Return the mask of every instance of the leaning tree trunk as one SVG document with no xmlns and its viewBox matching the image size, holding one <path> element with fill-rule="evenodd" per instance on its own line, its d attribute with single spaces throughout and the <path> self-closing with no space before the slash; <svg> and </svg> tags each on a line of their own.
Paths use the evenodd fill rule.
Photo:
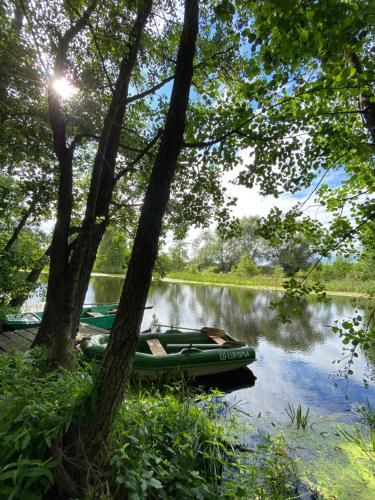
<svg viewBox="0 0 375 500">
<path fill-rule="evenodd" d="M 14 230 L 10 238 L 6 244 L 4 248 L 4 250 L 8 252 L 10 251 L 17 240 L 19 235 L 26 224 L 28 220 L 33 213 L 35 206 L 36 206 L 38 193 L 35 193 L 31 202 L 29 206 L 20 220 L 18 224 Z"/>
<path fill-rule="evenodd" d="M 122 87 L 121 99 L 117 106 L 114 122 L 111 128 L 105 154 L 105 167 L 101 173 L 99 189 L 96 195 L 95 211 L 93 216 L 88 203 L 82 232 L 72 254 L 71 262 L 74 275 L 72 272 L 70 294 L 73 300 L 73 313 L 71 321 L 71 338 L 74 338 L 79 325 L 80 316 L 99 245 L 109 222 L 109 210 L 112 199 L 112 195 L 115 184 L 115 167 L 122 126 L 126 110 L 126 104 L 131 73 L 135 65 L 141 32 L 141 28 L 144 24 L 149 14 L 152 2 L 148 0 L 143 4 L 146 8 L 139 20 L 142 24 L 134 29 L 137 34 L 137 43 L 133 45 L 133 50 L 130 55 L 126 75 L 126 80 Z M 89 196 L 93 197 L 94 187 Z"/>
<path fill-rule="evenodd" d="M 30 292 L 30 288 L 37 282 L 43 269 L 43 263 L 29 272 L 25 280 L 25 284 L 28 285 L 26 293 L 19 294 L 12 298 L 9 304 L 10 307 L 20 309 L 26 301 Z"/>
<path fill-rule="evenodd" d="M 152 0 L 141 0 L 134 25 L 130 34 L 127 53 L 122 62 L 110 105 L 105 119 L 93 168 L 85 215 L 81 230 L 72 248 L 62 284 L 63 296 L 51 293 L 47 298 L 46 310 L 34 346 L 42 343 L 51 345 L 51 361 L 64 365 L 69 358 L 69 349 L 79 323 L 79 316 L 87 289 L 97 250 L 108 222 L 108 214 L 114 183 L 114 172 L 121 131 L 125 115 L 130 79 L 135 66 L 142 33 L 146 22 L 151 10 Z M 56 308 L 63 314 L 56 315 Z M 53 315 L 48 313 L 51 309 Z"/>
<path fill-rule="evenodd" d="M 122 400 L 125 387 L 128 381 L 137 342 L 145 304 L 151 282 L 152 272 L 157 254 L 158 244 L 163 218 L 169 198 L 171 185 L 176 168 L 177 160 L 182 147 L 191 81 L 193 74 L 193 64 L 198 26 L 198 0 L 185 0 L 184 26 L 181 36 L 176 65 L 175 78 L 164 131 L 148 185 L 119 306 L 119 311 L 112 329 L 106 354 L 92 391 L 86 401 L 87 411 L 80 421 L 73 425 L 63 439 L 63 455 L 66 459 L 64 466 L 75 478 L 79 478 L 79 471 L 72 468 L 72 463 L 79 463 L 84 458 L 93 461 L 105 442 L 115 415 Z"/>
<path fill-rule="evenodd" d="M 29 272 L 25 279 L 25 283 L 31 287 L 36 284 L 44 267 L 46 262 L 46 258 L 50 256 L 50 246 L 38 261 L 34 268 Z M 21 308 L 27 299 L 28 295 L 28 291 L 27 293 L 19 294 L 11 299 L 10 304 L 9 302 L 10 307 Z"/>
</svg>

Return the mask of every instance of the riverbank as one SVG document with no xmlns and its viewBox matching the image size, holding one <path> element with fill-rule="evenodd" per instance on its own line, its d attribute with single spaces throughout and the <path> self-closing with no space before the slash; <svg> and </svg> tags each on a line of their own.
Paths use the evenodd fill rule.
<svg viewBox="0 0 375 500">
<path fill-rule="evenodd" d="M 127 390 L 106 449 L 106 459 L 95 465 L 95 474 L 92 474 L 93 463 L 81 464 L 82 484 L 86 484 L 87 491 L 83 492 L 82 498 L 91 497 L 120 498 L 199 498 L 203 499 L 222 498 L 269 498 L 282 499 L 295 498 L 301 481 L 294 461 L 286 452 L 283 439 L 267 439 L 254 449 L 239 446 L 232 420 L 220 419 L 222 404 L 217 395 L 192 393 L 187 384 L 178 385 L 143 387 L 132 386 Z M 3 354 L 0 358 L 0 410 L 3 416 L 0 422 L 0 443 L 2 451 L 0 462 L 0 492 L 10 498 L 44 498 L 56 485 L 56 479 L 61 478 L 61 454 L 56 453 L 55 441 L 61 442 L 61 436 L 74 415 L 79 402 L 92 387 L 95 370 L 93 365 L 76 366 L 72 371 L 46 372 L 45 354 L 42 349 L 36 349 L 30 354 Z"/>
<path fill-rule="evenodd" d="M 287 278 L 283 276 L 265 275 L 259 275 L 248 278 L 242 278 L 232 274 L 203 273 L 169 272 L 160 280 L 164 282 L 195 284 L 222 286 L 227 286 L 257 290 L 284 291 L 282 284 Z M 332 280 L 324 283 L 328 295 L 335 296 L 366 298 L 375 293 L 375 280 L 356 280 L 349 278 Z M 104 277 L 124 279 L 126 274 L 103 273 L 93 272 L 90 276 L 97 277 Z M 44 274 L 48 274 L 47 270 Z"/>
<path fill-rule="evenodd" d="M 369 436 L 373 435 L 373 409 L 368 414 L 368 426 L 361 423 L 355 426 L 340 422 L 335 416 L 319 417 L 310 414 L 303 429 L 299 427 L 298 419 L 287 424 L 278 422 L 274 417 L 247 416 L 241 420 L 233 412 L 245 417 L 240 406 L 227 404 L 217 391 L 213 394 L 197 392 L 182 382 L 176 385 L 141 387 L 133 385 L 127 391 L 116 420 L 106 453 L 107 458 L 89 479 L 87 492 L 108 498 L 128 497 L 133 498 L 260 498 L 269 499 L 316 498 L 315 491 L 324 499 L 351 499 L 366 500 L 375 494 L 374 461 Z M 5 354 L 0 357 L 0 410 L 3 416 L 0 423 L 0 443 L 2 450 L 0 465 L 0 492 L 12 498 L 43 498 L 56 484 L 55 469 L 59 466 L 61 457 L 55 454 L 54 442 L 60 439 L 64 429 L 71 420 L 78 402 L 91 388 L 96 369 L 89 363 L 64 372 L 45 372 L 45 354 L 41 348 L 30 354 Z"/>
<path fill-rule="evenodd" d="M 244 278 L 231 274 L 201 273 L 191 273 L 173 272 L 166 275 L 162 280 L 167 282 L 198 283 L 205 285 L 225 286 L 229 286 L 259 290 L 268 290 L 283 291 L 282 283 L 287 279 L 283 276 L 263 275 L 259 275 L 249 278 Z M 348 279 L 334 280 L 323 283 L 327 291 L 327 295 L 338 296 L 361 297 L 367 298 L 371 293 L 375 291 L 375 281 L 370 280 L 366 281 L 355 280 L 347 278 Z"/>
</svg>

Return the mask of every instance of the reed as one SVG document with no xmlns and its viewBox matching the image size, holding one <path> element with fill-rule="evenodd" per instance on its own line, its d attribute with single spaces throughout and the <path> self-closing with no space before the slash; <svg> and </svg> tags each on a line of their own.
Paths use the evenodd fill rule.
<svg viewBox="0 0 375 500">
<path fill-rule="evenodd" d="M 296 410 L 295 409 L 293 405 L 294 404 L 288 403 L 288 407 L 285 407 L 285 411 L 290 419 L 291 420 L 291 424 L 296 424 L 297 429 L 306 429 L 307 425 L 309 421 L 309 406 L 307 409 L 305 413 L 304 413 L 300 404 L 298 406 Z"/>
</svg>

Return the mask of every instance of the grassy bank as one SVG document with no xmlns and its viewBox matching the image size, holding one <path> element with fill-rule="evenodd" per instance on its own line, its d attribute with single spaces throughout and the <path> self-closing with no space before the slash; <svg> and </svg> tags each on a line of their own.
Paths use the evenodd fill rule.
<svg viewBox="0 0 375 500">
<path fill-rule="evenodd" d="M 217 397 L 188 394 L 185 388 L 177 387 L 142 389 L 133 387 L 127 391 L 107 447 L 101 469 L 88 476 L 86 489 L 78 498 L 127 498 L 131 499 L 196 498 L 204 499 L 223 498 L 266 498 L 281 499 L 294 498 L 299 480 L 294 461 L 285 453 L 283 441 L 277 438 L 268 441 L 251 453 L 244 450 L 237 452 L 232 429 L 219 420 Z M 68 372 L 46 372 L 44 351 L 35 349 L 31 354 L 0 355 L 0 498 L 44 498 L 55 485 L 55 470 L 60 466 L 58 447 L 63 431 L 72 419 L 78 403 L 91 387 L 96 368 L 86 364 Z M 82 474 L 84 479 L 90 469 L 90 464 L 85 464 Z"/>
<path fill-rule="evenodd" d="M 350 439 L 338 440 L 339 433 L 329 417 L 326 421 L 310 416 L 305 430 L 293 424 L 280 424 L 272 417 L 253 419 L 247 422 L 231 419 L 221 420 L 225 403 L 215 394 L 199 394 L 182 383 L 174 386 L 141 388 L 132 386 L 127 391 L 107 447 L 102 464 L 88 478 L 85 491 L 78 498 L 180 499 L 246 499 L 251 498 L 281 500 L 300 498 L 302 493 L 308 490 L 318 491 L 322 498 L 356 498 L 363 500 L 371 497 L 375 491 L 375 482 L 372 474 L 375 446 L 373 430 L 375 413 L 372 409 L 367 413 L 368 425 L 361 429 L 348 426 L 341 427 Z M 43 350 L 38 349 L 28 354 L 3 354 L 0 360 L 0 498 L 44 498 L 55 486 L 55 470 L 60 466 L 60 457 L 53 443 L 59 443 L 64 429 L 71 421 L 78 403 L 91 387 L 96 370 L 95 366 L 80 362 L 74 371 L 45 372 L 45 356 Z M 304 455 L 311 448 L 306 460 L 290 457 L 290 451 L 303 450 Z"/>
<path fill-rule="evenodd" d="M 257 289 L 265 289 L 282 290 L 282 284 L 287 279 L 283 276 L 273 275 L 259 275 L 245 278 L 235 274 L 205 273 L 171 272 L 166 274 L 166 279 L 173 279 L 200 283 L 224 285 L 241 286 Z M 375 291 L 375 280 L 357 280 L 352 277 L 347 278 L 322 281 L 327 291 L 333 294 L 356 295 L 368 295 Z"/>
</svg>

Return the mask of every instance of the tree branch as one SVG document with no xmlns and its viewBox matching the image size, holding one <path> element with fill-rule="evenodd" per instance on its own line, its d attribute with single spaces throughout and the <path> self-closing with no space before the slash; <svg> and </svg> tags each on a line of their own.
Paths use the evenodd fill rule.
<svg viewBox="0 0 375 500">
<path fill-rule="evenodd" d="M 107 71 L 105 64 L 104 58 L 101 52 L 97 38 L 93 27 L 91 22 L 87 22 L 88 26 L 93 38 L 94 43 L 100 60 L 103 71 L 110 89 L 113 93 L 114 89 L 114 88 L 110 77 Z M 68 3 L 71 9 L 79 16 L 79 12 L 72 3 L 68 0 Z"/>
<path fill-rule="evenodd" d="M 49 113 L 51 126 L 53 134 L 54 147 L 56 155 L 61 163 L 65 162 L 70 159 L 73 151 L 71 148 L 66 146 L 66 125 L 61 108 L 60 98 L 57 94 L 52 85 L 52 79 L 50 79 L 48 95 Z M 67 30 L 62 37 L 58 45 L 55 58 L 53 78 L 60 78 L 62 75 L 69 45 L 74 38 L 87 24 L 90 16 L 94 10 L 97 4 L 97 0 L 93 0 L 78 21 Z"/>
<path fill-rule="evenodd" d="M 375 103 L 370 101 L 370 96 L 361 92 L 359 99 L 359 110 L 362 114 L 364 126 L 366 127 L 372 138 L 375 142 Z M 350 61 L 351 65 L 356 71 L 359 76 L 363 73 L 363 69 L 361 63 L 357 54 L 353 52 L 350 56 Z"/>
<path fill-rule="evenodd" d="M 163 129 L 159 129 L 156 135 L 155 136 L 145 147 L 131 163 L 125 168 L 120 171 L 116 176 L 113 183 L 117 183 L 119 179 L 128 173 L 132 171 L 135 166 L 149 151 L 156 143 L 161 136 L 163 132 Z"/>
<path fill-rule="evenodd" d="M 231 136 L 239 132 L 244 127 L 252 122 L 257 117 L 273 109 L 284 105 L 291 101 L 299 98 L 300 96 L 312 93 L 335 89 L 337 88 L 320 87 L 322 88 L 315 88 L 301 91 L 301 92 L 277 102 L 262 110 L 258 113 L 243 122 L 237 127 L 225 133 L 218 137 L 208 141 L 200 141 L 189 143 L 185 142 L 183 147 L 192 148 L 200 148 L 209 147 L 222 142 Z M 256 135 L 246 134 L 247 137 L 257 141 L 265 140 L 260 136 Z M 359 113 L 356 111 L 345 111 L 344 114 L 351 113 Z M 374 115 L 374 135 L 375 133 L 375 113 Z M 365 110 L 361 110 L 360 114 L 365 114 Z M 375 103 L 369 103 L 374 105 L 374 114 L 375 112 Z M 334 114 L 340 114 L 339 112 Z M 334 113 L 327 113 L 332 114 Z"/>
<path fill-rule="evenodd" d="M 166 84 L 174 79 L 175 75 L 174 74 L 165 78 L 155 85 L 149 89 L 138 94 L 129 97 L 126 102 L 127 104 L 131 103 L 155 93 Z M 194 70 L 204 65 L 208 60 L 216 58 L 230 51 L 234 47 L 232 46 L 225 50 L 215 53 L 210 57 L 205 59 L 194 66 Z M 174 64 L 174 61 L 169 61 Z"/>
<path fill-rule="evenodd" d="M 359 228 L 360 228 L 368 222 L 375 219 L 375 211 L 365 219 L 359 223 L 356 227 L 352 228 L 343 235 L 340 240 L 337 241 L 333 247 L 329 249 L 329 253 L 335 250 L 351 236 L 357 232 Z M 328 251 L 325 251 L 316 261 L 312 267 L 309 271 L 304 277 L 301 281 L 302 283 L 306 282 L 308 278 L 316 268 L 323 259 L 328 256 Z"/>
<path fill-rule="evenodd" d="M 347 149 L 337 158 L 333 161 L 325 171 L 312 191 L 304 201 L 299 207 L 298 215 L 302 214 L 302 209 L 311 198 L 318 188 L 326 176 L 329 172 L 339 160 L 345 156 L 350 150 L 351 149 Z"/>
<path fill-rule="evenodd" d="M 160 82 L 149 89 L 138 94 L 131 96 L 126 100 L 126 104 L 129 104 L 135 101 L 143 98 L 155 93 L 156 92 L 166 84 L 174 79 L 175 75 L 174 74 L 167 77 Z"/>
<path fill-rule="evenodd" d="M 26 224 L 34 209 L 37 202 L 38 194 L 38 192 L 36 192 L 33 197 L 29 206 L 18 224 L 14 230 L 12 235 L 11 237 L 6 244 L 4 248 L 5 251 L 9 252 L 17 240 L 18 237 L 20 233 Z"/>
<path fill-rule="evenodd" d="M 80 144 L 82 140 L 86 138 L 93 139 L 96 141 L 100 141 L 100 136 L 92 133 L 86 132 L 85 133 L 81 133 L 76 135 L 73 139 L 69 146 L 69 150 L 74 153 L 75 148 Z M 119 146 L 124 149 L 130 151 L 137 153 L 142 153 L 144 150 L 120 143 Z M 147 154 L 153 157 L 155 156 L 151 153 L 147 151 L 146 155 Z"/>
<path fill-rule="evenodd" d="M 67 51 L 71 42 L 74 38 L 88 23 L 90 17 L 96 7 L 98 0 L 92 0 L 92 1 L 82 15 L 64 34 L 59 43 L 55 60 L 55 64 L 54 69 L 55 73 L 61 73 L 63 69 L 65 63 Z"/>
</svg>

